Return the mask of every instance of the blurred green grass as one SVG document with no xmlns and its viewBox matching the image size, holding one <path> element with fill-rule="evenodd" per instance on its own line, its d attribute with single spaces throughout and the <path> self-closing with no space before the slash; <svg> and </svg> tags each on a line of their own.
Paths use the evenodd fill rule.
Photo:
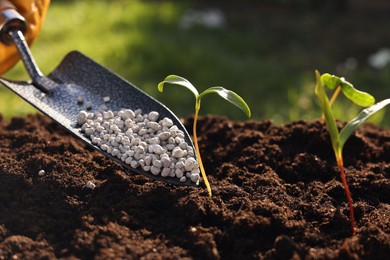
<svg viewBox="0 0 390 260">
<path fill-rule="evenodd" d="M 185 77 L 201 90 L 218 85 L 234 90 L 244 98 L 252 109 L 253 120 L 272 119 L 277 123 L 301 119 L 314 119 L 320 117 L 320 109 L 314 97 L 314 69 L 345 77 L 360 89 L 372 93 L 379 101 L 390 96 L 390 65 L 378 70 L 368 67 L 367 57 L 382 47 L 389 47 L 390 36 L 385 28 L 390 28 L 390 21 L 382 7 L 377 9 L 354 5 L 346 12 L 339 11 L 331 6 L 319 6 L 315 8 L 307 4 L 274 4 L 249 1 L 247 5 L 238 4 L 234 1 L 221 2 L 215 1 L 120 1 L 52 1 L 42 33 L 32 47 L 33 54 L 42 71 L 47 74 L 54 69 L 69 51 L 78 50 L 136 85 L 168 106 L 180 117 L 192 115 L 194 102 L 192 94 L 181 88 L 167 88 L 162 95 L 157 90 L 157 83 L 171 73 Z M 209 28 L 198 24 L 186 29 L 179 25 L 181 20 L 190 10 L 215 10 L 210 8 L 218 8 L 224 15 L 224 25 L 218 28 Z M 12 116 L 24 115 L 35 111 L 32 107 L 2 86 L 0 92 L 0 112 L 8 119 Z M 201 114 L 224 114 L 235 120 L 246 120 L 239 110 L 212 97 L 203 100 Z M 360 109 L 340 98 L 335 107 L 337 117 L 344 121 L 356 115 Z M 5 78 L 28 79 L 22 64 L 18 65 L 5 74 Z M 388 127 L 390 110 L 375 117 L 375 123 Z M 352 58 L 357 62 L 357 68 L 349 68 L 345 63 Z"/>
</svg>

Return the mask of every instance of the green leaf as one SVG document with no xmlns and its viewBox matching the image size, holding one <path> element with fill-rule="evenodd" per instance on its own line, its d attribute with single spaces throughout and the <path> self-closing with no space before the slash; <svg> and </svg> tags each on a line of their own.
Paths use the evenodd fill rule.
<svg viewBox="0 0 390 260">
<path fill-rule="evenodd" d="M 375 98 L 371 95 L 365 92 L 357 90 L 351 83 L 342 78 L 332 75 L 326 73 L 321 76 L 321 79 L 326 87 L 332 90 L 336 88 L 338 86 L 340 86 L 343 93 L 346 97 L 356 104 L 363 107 L 367 107 L 372 106 L 375 102 Z"/>
<path fill-rule="evenodd" d="M 340 152 L 339 151 L 339 133 L 338 129 L 336 125 L 335 119 L 329 103 L 329 100 L 327 96 L 324 88 L 322 79 L 319 72 L 317 70 L 315 71 L 316 79 L 315 94 L 316 94 L 320 104 L 323 113 L 325 117 L 326 125 L 331 138 L 332 145 L 335 152 L 336 153 Z"/>
<path fill-rule="evenodd" d="M 196 88 L 186 79 L 182 77 L 175 75 L 168 75 L 163 81 L 158 84 L 158 90 L 161 92 L 163 92 L 164 85 L 167 84 L 172 84 L 182 86 L 187 88 L 188 89 L 195 95 L 196 99 L 198 99 L 199 94 Z"/>
<path fill-rule="evenodd" d="M 248 117 L 248 118 L 251 117 L 251 112 L 249 107 L 245 101 L 239 95 L 232 91 L 219 86 L 217 87 L 213 87 L 209 88 L 204 91 L 199 95 L 199 99 L 208 94 L 214 93 L 218 94 L 218 95 L 231 103 L 242 110 Z"/>
<path fill-rule="evenodd" d="M 372 106 L 375 102 L 375 98 L 371 95 L 365 92 L 355 89 L 352 84 L 346 81 L 341 84 L 341 89 L 345 96 L 353 102 L 358 105 L 363 107 L 367 107 Z"/>
<path fill-rule="evenodd" d="M 390 98 L 381 101 L 372 106 L 361 111 L 359 115 L 351 120 L 342 130 L 340 133 L 340 149 L 341 147 L 341 150 L 345 143 L 352 133 L 355 130 L 371 116 L 386 106 L 390 104 Z"/>
<path fill-rule="evenodd" d="M 338 77 L 333 75 L 327 74 L 329 73 L 325 73 L 321 75 L 321 80 L 324 86 L 325 85 L 328 89 L 333 90 L 342 83 L 341 79 Z"/>
</svg>

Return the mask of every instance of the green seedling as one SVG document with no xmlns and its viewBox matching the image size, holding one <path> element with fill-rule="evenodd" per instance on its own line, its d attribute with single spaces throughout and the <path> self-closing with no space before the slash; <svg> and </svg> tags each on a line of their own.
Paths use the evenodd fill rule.
<svg viewBox="0 0 390 260">
<path fill-rule="evenodd" d="M 343 148 L 347 140 L 355 130 L 371 116 L 389 104 L 390 104 L 390 98 L 379 102 L 375 104 L 375 99 L 370 94 L 356 90 L 350 83 L 341 78 L 327 74 L 320 75 L 319 71 L 315 71 L 316 79 L 315 93 L 319 101 L 325 120 L 327 129 L 330 135 L 331 141 L 337 164 L 339 169 L 342 182 L 348 202 L 350 219 L 352 231 L 352 234 L 355 234 L 356 230 L 352 198 L 348 187 L 345 175 L 343 159 Z M 342 91 L 345 96 L 355 103 L 361 106 L 369 106 L 369 107 L 361 111 L 359 115 L 346 124 L 343 129 L 339 132 L 336 123 L 335 118 L 331 109 L 331 104 L 325 91 L 324 85 L 325 86 L 330 89 L 335 89 L 337 94 Z M 336 95 L 333 95 L 332 100 L 334 101 Z"/>
<path fill-rule="evenodd" d="M 208 193 L 211 198 L 212 195 L 211 188 L 206 175 L 203 165 L 199 150 L 198 142 L 197 137 L 197 121 L 199 113 L 201 102 L 202 97 L 206 95 L 214 93 L 219 95 L 221 97 L 234 105 L 239 108 L 249 117 L 251 116 L 251 112 L 249 107 L 243 99 L 239 95 L 232 91 L 219 86 L 209 88 L 199 94 L 196 88 L 186 79 L 182 77 L 174 75 L 168 75 L 163 81 L 158 84 L 158 91 L 162 92 L 165 84 L 170 84 L 182 86 L 190 90 L 194 94 L 196 99 L 195 104 L 195 112 L 193 126 L 193 139 L 201 173 L 207 189 Z"/>
</svg>

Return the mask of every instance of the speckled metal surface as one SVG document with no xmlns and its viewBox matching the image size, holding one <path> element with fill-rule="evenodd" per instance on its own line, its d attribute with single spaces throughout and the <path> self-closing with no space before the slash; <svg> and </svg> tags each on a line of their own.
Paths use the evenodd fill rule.
<svg viewBox="0 0 390 260">
<path fill-rule="evenodd" d="M 178 118 L 165 106 L 127 81 L 93 61 L 79 52 L 75 51 L 68 54 L 59 65 L 48 77 L 43 77 L 38 84 L 48 84 L 50 90 L 48 93 L 44 93 L 29 82 L 11 81 L 0 77 L 0 82 L 20 96 L 39 110 L 59 123 L 77 137 L 81 139 L 95 149 L 101 152 L 106 156 L 129 169 L 129 171 L 138 173 L 154 179 L 160 180 L 177 185 L 195 185 L 189 179 L 182 183 L 176 178 L 156 176 L 141 169 L 134 170 L 120 160 L 106 153 L 91 143 L 92 142 L 81 133 L 76 123 L 79 111 L 85 109 L 86 102 L 90 102 L 92 106 L 91 111 L 98 111 L 101 105 L 105 105 L 110 109 L 114 111 L 120 110 L 121 108 L 140 109 L 145 113 L 152 111 L 158 111 L 161 117 L 169 117 L 184 132 L 187 143 L 193 146 L 190 136 Z M 110 96 L 110 102 L 104 104 L 103 97 Z M 78 101 L 79 96 L 83 98 L 84 102 L 80 104 Z"/>
</svg>

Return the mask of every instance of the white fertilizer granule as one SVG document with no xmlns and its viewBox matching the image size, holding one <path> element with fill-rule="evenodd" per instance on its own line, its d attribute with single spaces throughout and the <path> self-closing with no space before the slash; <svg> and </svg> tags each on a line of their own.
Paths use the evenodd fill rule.
<svg viewBox="0 0 390 260">
<path fill-rule="evenodd" d="M 91 189 L 95 189 L 96 187 L 96 186 L 93 182 L 89 181 L 88 180 L 85 186 L 87 188 Z"/>
</svg>

